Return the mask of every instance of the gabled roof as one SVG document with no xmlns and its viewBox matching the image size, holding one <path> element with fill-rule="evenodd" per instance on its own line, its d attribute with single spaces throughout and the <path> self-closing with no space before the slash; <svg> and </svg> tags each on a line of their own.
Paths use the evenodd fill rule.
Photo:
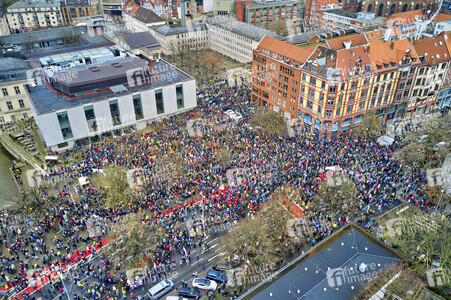
<svg viewBox="0 0 451 300">
<path fill-rule="evenodd" d="M 224 29 L 245 37 L 252 39 L 256 41 L 260 41 L 264 36 L 268 36 L 273 37 L 279 39 L 283 39 L 283 37 L 269 30 L 259 27 L 246 23 L 222 16 L 218 16 L 208 19 L 208 23 L 215 26 L 220 27 Z"/>
<path fill-rule="evenodd" d="M 204 23 L 200 23 L 202 24 L 198 24 L 187 26 L 179 26 L 173 27 L 166 25 L 164 25 L 156 29 L 155 28 L 155 32 L 159 33 L 165 36 L 169 36 L 170 35 L 186 33 L 188 32 L 205 31 L 208 29 L 206 24 Z"/>
<path fill-rule="evenodd" d="M 451 14 L 445 14 L 441 13 L 437 15 L 433 20 L 434 22 L 438 22 L 447 21 L 451 20 Z"/>
<path fill-rule="evenodd" d="M 425 39 L 415 40 L 413 44 L 416 51 L 420 59 L 421 65 L 432 65 L 444 61 L 448 61 L 450 58 L 449 52 L 446 46 L 445 40 L 442 35 L 434 37 Z"/>
<path fill-rule="evenodd" d="M 375 40 L 379 40 L 384 36 L 381 30 L 372 30 L 374 31 L 365 32 L 364 34 L 369 43 Z"/>
<path fill-rule="evenodd" d="M 325 41 L 327 45 L 329 48 L 338 50 L 339 49 L 344 49 L 345 47 L 344 43 L 350 41 L 351 43 L 351 47 L 353 47 L 367 44 L 369 42 L 368 41 L 363 33 L 359 34 L 358 34 L 347 36 L 339 37 L 332 39 L 328 39 Z"/>
<path fill-rule="evenodd" d="M 133 18 L 146 24 L 148 24 L 164 22 L 164 20 L 152 11 L 148 9 L 142 8 L 144 7 L 139 7 L 136 11 L 133 16 Z"/>
<path fill-rule="evenodd" d="M 317 4 L 320 6 L 324 6 L 332 4 L 337 4 L 341 3 L 337 0 L 316 0 Z"/>
<path fill-rule="evenodd" d="M 396 13 L 389 16 L 382 24 L 387 24 L 391 25 L 400 26 L 413 23 L 416 19 L 417 18 L 424 18 L 424 10 L 420 9 L 421 10 L 405 11 L 407 12 Z"/>
<path fill-rule="evenodd" d="M 132 17 L 139 8 L 139 5 L 137 4 L 132 0 L 130 0 L 124 5 L 123 10 L 122 8 L 123 13 L 127 14 Z"/>
<path fill-rule="evenodd" d="M 347 78 L 351 73 L 355 74 L 356 70 L 360 76 L 362 74 L 367 74 L 374 71 L 371 66 L 371 61 L 368 55 L 364 46 L 354 48 L 350 49 L 342 49 L 337 51 L 336 60 L 336 69 L 342 70 L 342 74 L 343 78 Z"/>
<path fill-rule="evenodd" d="M 125 34 L 118 36 L 118 38 L 123 40 L 129 47 L 131 50 L 138 49 L 144 49 L 146 50 L 157 47 L 160 47 L 160 44 L 150 32 L 138 32 L 140 33 L 135 33 Z"/>
<path fill-rule="evenodd" d="M 372 63 L 374 69 L 376 70 L 383 71 L 398 68 L 398 63 L 402 61 L 406 54 L 409 54 L 412 58 L 412 60 L 418 61 L 418 56 L 412 44 L 406 39 L 402 39 L 389 42 L 374 41 L 369 45 L 367 47 L 367 51 Z"/>
<path fill-rule="evenodd" d="M 312 52 L 314 48 L 304 48 L 293 45 L 283 41 L 278 40 L 269 36 L 265 36 L 259 44 L 258 48 L 262 48 L 279 54 L 287 57 L 299 62 L 304 63 L 308 59 Z"/>
</svg>

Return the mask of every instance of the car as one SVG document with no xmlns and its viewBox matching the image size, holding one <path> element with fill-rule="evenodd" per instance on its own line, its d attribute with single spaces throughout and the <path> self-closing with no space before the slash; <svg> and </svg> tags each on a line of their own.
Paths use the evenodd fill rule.
<svg viewBox="0 0 451 300">
<path fill-rule="evenodd" d="M 188 298 L 192 298 L 199 299 L 201 295 L 200 289 L 188 287 L 183 287 L 178 291 L 178 295 L 184 297 Z"/>
<path fill-rule="evenodd" d="M 174 287 L 174 283 L 170 280 L 163 280 L 158 283 L 148 290 L 148 294 L 151 300 L 155 300 L 160 298 L 165 294 L 172 290 Z"/>
<path fill-rule="evenodd" d="M 220 272 L 224 272 L 228 270 L 229 268 L 229 267 L 228 263 L 224 262 L 220 262 L 216 263 L 213 267 L 213 269 Z"/>
<path fill-rule="evenodd" d="M 230 110 L 225 111 L 224 114 L 228 116 L 233 115 L 236 113 L 234 111 L 229 109 Z"/>
<path fill-rule="evenodd" d="M 206 278 L 220 283 L 223 283 L 227 281 L 227 276 L 218 271 L 214 270 L 211 270 L 207 272 Z"/>
<path fill-rule="evenodd" d="M 217 287 L 217 283 L 215 281 L 201 278 L 195 278 L 192 283 L 193 287 L 205 290 L 216 290 Z"/>
<path fill-rule="evenodd" d="M 168 296 L 167 295 L 166 300 L 188 300 L 187 298 L 180 296 Z"/>
<path fill-rule="evenodd" d="M 210 98 L 207 102 L 208 105 L 211 105 L 218 104 L 218 100 L 215 98 Z"/>
<path fill-rule="evenodd" d="M 241 114 L 240 113 L 236 113 L 232 115 L 230 115 L 230 118 L 235 121 L 239 121 L 244 119 L 243 118 Z"/>
<path fill-rule="evenodd" d="M 448 146 L 449 144 L 443 141 L 442 141 L 438 143 L 433 147 L 433 150 L 438 151 L 440 147 L 441 148 L 443 146 Z"/>
<path fill-rule="evenodd" d="M 418 142 L 422 142 L 426 140 L 429 136 L 430 135 L 423 135 L 419 137 L 416 141 Z"/>
</svg>

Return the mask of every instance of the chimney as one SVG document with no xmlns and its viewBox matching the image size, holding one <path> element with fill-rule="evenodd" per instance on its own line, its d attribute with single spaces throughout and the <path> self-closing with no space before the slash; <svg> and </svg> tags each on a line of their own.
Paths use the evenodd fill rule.
<svg viewBox="0 0 451 300">
<path fill-rule="evenodd" d="M 345 48 L 346 49 L 350 49 L 352 44 L 352 41 L 347 41 L 343 42 L 343 44 Z"/>
</svg>

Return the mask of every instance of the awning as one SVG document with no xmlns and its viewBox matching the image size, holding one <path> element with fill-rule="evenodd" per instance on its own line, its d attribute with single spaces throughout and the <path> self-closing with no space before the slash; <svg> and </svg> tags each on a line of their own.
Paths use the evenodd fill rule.
<svg viewBox="0 0 451 300">
<path fill-rule="evenodd" d="M 123 85 L 114 85 L 116 86 L 111 86 L 110 88 L 112 92 L 116 94 L 117 93 L 125 92 L 129 90 Z"/>
</svg>

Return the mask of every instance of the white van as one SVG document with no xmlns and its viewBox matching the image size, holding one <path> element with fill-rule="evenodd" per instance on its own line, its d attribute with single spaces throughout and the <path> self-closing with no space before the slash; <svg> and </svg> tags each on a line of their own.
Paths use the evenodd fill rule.
<svg viewBox="0 0 451 300">
<path fill-rule="evenodd" d="M 174 283 L 170 280 L 163 280 L 148 290 L 148 293 L 151 300 L 156 300 L 160 298 L 165 294 L 172 290 L 174 286 Z"/>
</svg>

